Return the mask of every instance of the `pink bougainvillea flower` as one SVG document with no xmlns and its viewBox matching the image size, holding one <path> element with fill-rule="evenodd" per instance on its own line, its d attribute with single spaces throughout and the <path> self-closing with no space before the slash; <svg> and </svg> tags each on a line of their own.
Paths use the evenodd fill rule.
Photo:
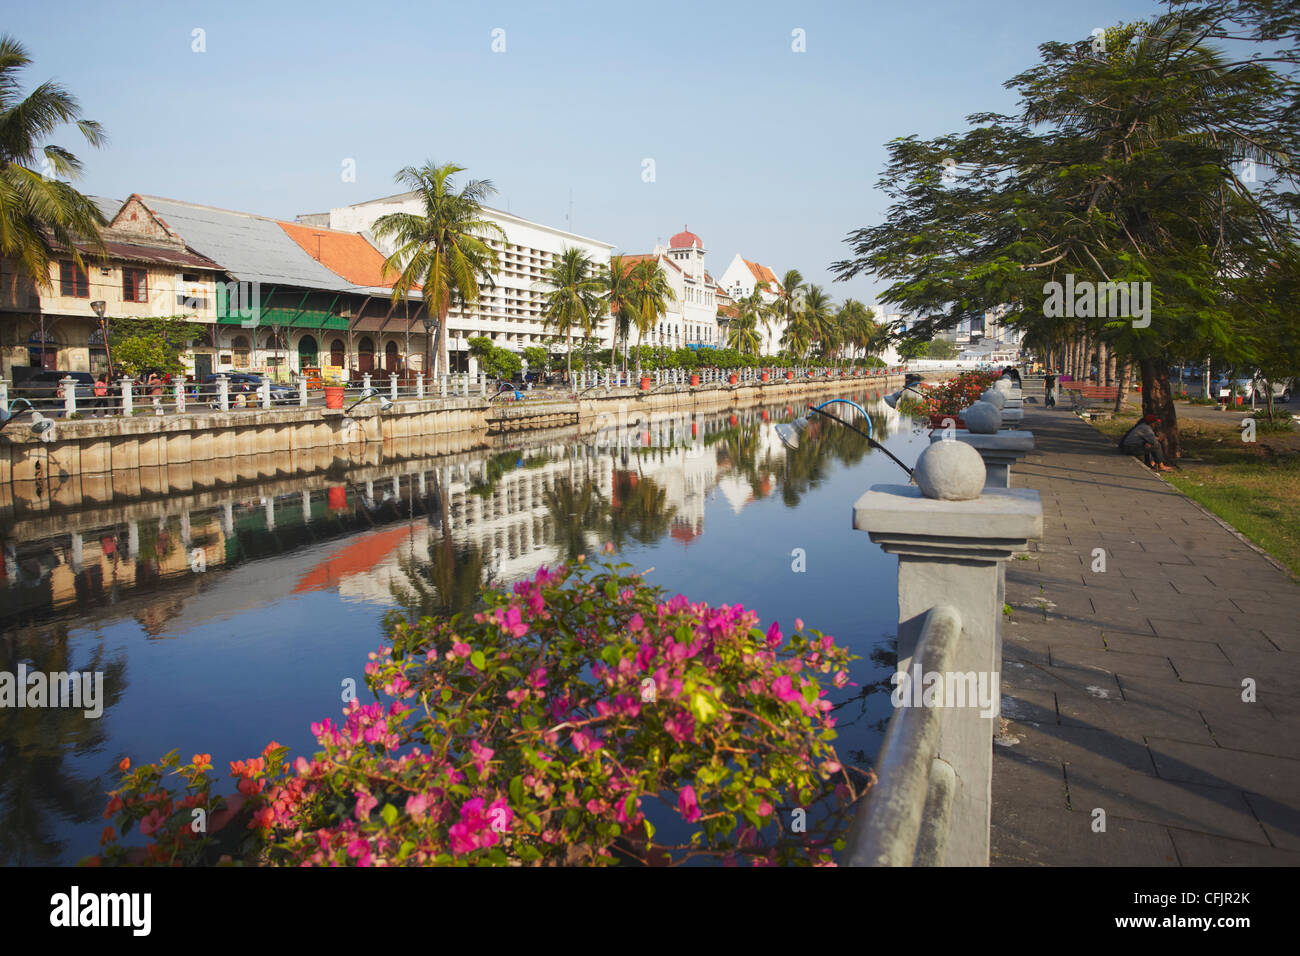
<svg viewBox="0 0 1300 956">
<path fill-rule="evenodd" d="M 688 822 L 695 822 L 702 816 L 694 787 L 688 784 L 683 787 L 679 792 L 678 808 L 684 819 Z"/>
<path fill-rule="evenodd" d="M 495 615 L 498 626 L 502 631 L 515 637 L 520 637 L 527 633 L 529 629 L 527 624 L 523 622 L 520 610 L 517 606 L 512 606 L 508 610 L 501 608 L 496 609 Z"/>
<path fill-rule="evenodd" d="M 769 648 L 774 648 L 782 643 L 783 637 L 778 621 L 773 621 L 766 634 L 766 643 Z"/>
<path fill-rule="evenodd" d="M 355 811 L 356 818 L 361 821 L 368 821 L 369 819 L 371 810 L 378 804 L 378 799 L 369 793 L 363 791 L 358 793 Z"/>
<path fill-rule="evenodd" d="M 803 631 L 804 627 L 804 621 L 800 618 L 795 618 L 795 625 L 796 631 Z"/>
<path fill-rule="evenodd" d="M 159 809 L 153 809 L 139 823 L 139 830 L 142 835 L 146 837 L 152 836 L 156 831 L 162 827 L 166 819 L 165 815 Z"/>
<path fill-rule="evenodd" d="M 783 702 L 803 701 L 803 696 L 799 691 L 793 688 L 791 677 L 787 675 L 781 675 L 771 682 L 771 691 L 773 695 Z"/>
</svg>

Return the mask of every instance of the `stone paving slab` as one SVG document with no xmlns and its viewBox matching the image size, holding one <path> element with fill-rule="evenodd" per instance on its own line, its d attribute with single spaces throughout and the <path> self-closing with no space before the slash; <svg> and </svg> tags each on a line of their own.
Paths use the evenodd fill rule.
<svg viewBox="0 0 1300 956">
<path fill-rule="evenodd" d="M 1067 410 L 1027 406 L 1024 427 L 1035 433 L 1036 450 L 1013 469 L 1012 486 L 1037 489 L 1044 507 L 1044 538 L 1022 559 L 1007 562 L 1006 600 L 1013 610 L 1003 629 L 1003 730 L 994 751 L 991 863 L 1002 865 L 1163 865 L 1300 866 L 1300 584 L 1135 459 L 1117 454 L 1112 443 Z M 1094 832 L 1092 809 L 1106 809 L 1106 833 Z M 1255 702 L 1243 701 L 1242 679 L 1254 679 Z M 1105 553 L 1105 572 L 1093 571 L 1096 548 Z"/>
</svg>

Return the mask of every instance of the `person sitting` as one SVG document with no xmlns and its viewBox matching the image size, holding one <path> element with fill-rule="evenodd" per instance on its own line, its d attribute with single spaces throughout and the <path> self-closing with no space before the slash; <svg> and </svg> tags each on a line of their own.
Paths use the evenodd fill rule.
<svg viewBox="0 0 1300 956">
<path fill-rule="evenodd" d="M 1153 414 L 1144 417 L 1125 433 L 1119 444 L 1121 452 L 1136 456 L 1141 454 L 1147 466 L 1160 471 L 1172 471 L 1173 469 L 1165 464 L 1163 449 L 1155 429 L 1161 422 L 1159 417 Z"/>
</svg>

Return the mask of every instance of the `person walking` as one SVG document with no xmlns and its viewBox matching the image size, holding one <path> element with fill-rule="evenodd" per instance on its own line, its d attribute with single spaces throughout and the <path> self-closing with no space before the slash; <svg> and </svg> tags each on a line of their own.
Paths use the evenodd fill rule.
<svg viewBox="0 0 1300 956">
<path fill-rule="evenodd" d="M 1161 423 L 1161 419 L 1153 414 L 1142 417 L 1120 440 L 1119 445 L 1121 452 L 1135 456 L 1141 455 L 1146 465 L 1154 470 L 1163 471 L 1175 470 L 1166 465 L 1163 447 L 1155 430 Z"/>
<path fill-rule="evenodd" d="M 1045 377 L 1044 381 L 1045 393 L 1045 407 L 1055 407 L 1056 403 L 1055 396 L 1057 377 L 1055 373 L 1048 373 Z"/>
<path fill-rule="evenodd" d="M 164 414 L 162 405 L 163 385 L 162 379 L 158 375 L 156 371 L 150 373 L 146 384 L 151 397 L 155 415 L 160 416 Z"/>
<path fill-rule="evenodd" d="M 95 399 L 95 417 L 101 417 L 101 415 L 108 413 L 109 404 L 108 399 L 108 385 L 106 373 L 101 373 L 95 380 L 93 386 L 93 392 Z"/>
</svg>

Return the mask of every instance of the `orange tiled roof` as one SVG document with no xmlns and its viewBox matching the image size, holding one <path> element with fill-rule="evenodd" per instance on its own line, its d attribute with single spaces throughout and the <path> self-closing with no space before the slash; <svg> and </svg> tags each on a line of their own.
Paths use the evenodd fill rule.
<svg viewBox="0 0 1300 956">
<path fill-rule="evenodd" d="M 775 292 L 781 289 L 781 286 L 773 272 L 767 267 L 763 265 L 741 258 L 759 283 L 767 283 L 769 291 Z"/>
<path fill-rule="evenodd" d="M 652 253 L 650 254 L 625 254 L 618 257 L 622 260 L 623 266 L 628 270 L 643 261 L 652 260 L 659 260 L 664 264 L 670 266 L 680 272 L 682 271 L 678 265 L 669 258 L 663 257 Z"/>
<path fill-rule="evenodd" d="M 383 266 L 386 257 L 360 234 L 346 232 L 282 221 L 277 221 L 281 228 L 305 251 L 324 266 L 349 282 L 359 286 L 391 288 L 398 277 L 394 271 L 384 275 Z M 419 291 L 418 285 L 411 291 Z"/>
</svg>

